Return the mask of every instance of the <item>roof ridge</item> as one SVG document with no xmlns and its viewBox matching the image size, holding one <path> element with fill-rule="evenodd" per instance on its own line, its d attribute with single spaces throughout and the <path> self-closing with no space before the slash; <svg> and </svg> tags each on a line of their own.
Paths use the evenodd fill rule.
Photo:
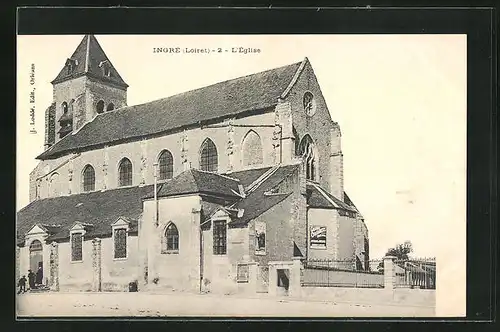
<svg viewBox="0 0 500 332">
<path fill-rule="evenodd" d="M 306 65 L 309 61 L 307 57 L 305 57 L 303 61 L 301 63 L 295 74 L 292 79 L 290 83 L 287 87 L 282 93 L 279 98 L 282 99 L 284 99 L 288 94 L 291 90 L 298 80 Z"/>
<path fill-rule="evenodd" d="M 192 170 L 203 173 L 212 174 L 226 178 L 237 182 L 240 182 L 240 180 L 235 178 L 230 177 L 226 175 L 219 173 L 212 172 L 198 169 L 192 168 Z"/>
<path fill-rule="evenodd" d="M 90 35 L 86 35 L 87 40 L 86 47 L 86 52 L 85 63 L 84 72 L 87 73 L 88 73 L 89 66 L 89 62 L 90 44 Z"/>
<path fill-rule="evenodd" d="M 309 181 L 308 182 L 308 183 L 314 186 L 322 195 L 328 201 L 336 208 L 340 208 L 340 206 L 331 199 L 323 190 L 320 186 L 313 182 Z"/>
<path fill-rule="evenodd" d="M 247 193 L 250 193 L 254 191 L 264 182 L 272 175 L 281 167 L 281 163 L 272 167 L 268 170 L 265 172 L 250 184 L 246 189 Z"/>
</svg>

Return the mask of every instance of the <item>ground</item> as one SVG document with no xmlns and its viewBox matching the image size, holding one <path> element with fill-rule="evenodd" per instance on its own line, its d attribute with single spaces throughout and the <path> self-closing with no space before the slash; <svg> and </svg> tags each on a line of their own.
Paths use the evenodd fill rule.
<svg viewBox="0 0 500 332">
<path fill-rule="evenodd" d="M 18 295 L 17 300 L 17 313 L 19 318 L 39 316 L 106 316 L 173 317 L 177 316 L 262 317 L 396 317 L 434 317 L 434 307 L 428 307 L 342 303 L 331 301 L 307 301 L 285 297 L 279 298 L 271 298 L 265 295 L 246 298 L 239 296 L 217 296 L 209 294 L 201 295 L 180 293 L 158 294 L 138 292 L 138 293 L 29 293 Z"/>
</svg>

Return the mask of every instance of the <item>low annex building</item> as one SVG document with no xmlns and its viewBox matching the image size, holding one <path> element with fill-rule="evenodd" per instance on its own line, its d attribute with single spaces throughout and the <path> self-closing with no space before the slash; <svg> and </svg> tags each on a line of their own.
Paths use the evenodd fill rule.
<svg viewBox="0 0 500 332">
<path fill-rule="evenodd" d="M 138 282 L 139 290 L 151 288 L 191 291 L 230 292 L 245 289 L 248 282 L 248 263 L 264 269 L 272 261 L 290 261 L 293 257 L 352 260 L 358 269 L 368 269 L 369 247 L 368 232 L 361 214 L 344 191 L 340 126 L 332 120 L 309 60 L 230 80 L 140 105 L 126 106 L 126 91 L 128 86 L 107 57 L 94 36 L 86 35 L 53 82 L 54 100 L 46 112 L 45 150 L 37 158 L 41 161 L 30 175 L 30 203 L 17 213 L 17 275 L 42 267 L 44 283 L 55 290 L 127 290 L 130 282 Z M 262 272 L 262 285 L 267 282 Z"/>
</svg>

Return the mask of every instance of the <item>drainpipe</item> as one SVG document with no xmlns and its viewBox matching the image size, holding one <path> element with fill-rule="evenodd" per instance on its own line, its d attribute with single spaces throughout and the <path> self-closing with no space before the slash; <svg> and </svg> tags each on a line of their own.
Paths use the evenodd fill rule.
<svg viewBox="0 0 500 332">
<path fill-rule="evenodd" d="M 159 216 L 157 215 L 159 214 L 158 207 L 157 188 L 157 170 L 158 164 L 156 161 L 154 164 L 153 162 L 154 172 L 154 196 L 155 212 L 155 216 L 154 223 L 155 221 L 155 226 L 158 227 Z"/>
</svg>

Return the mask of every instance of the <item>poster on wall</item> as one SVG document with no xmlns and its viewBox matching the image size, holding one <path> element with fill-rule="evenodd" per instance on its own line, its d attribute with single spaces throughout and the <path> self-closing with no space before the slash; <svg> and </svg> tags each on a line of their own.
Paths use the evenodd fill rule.
<svg viewBox="0 0 500 332">
<path fill-rule="evenodd" d="M 266 252 L 266 224 L 263 222 L 256 222 L 255 225 L 255 234 L 256 244 L 255 248 L 256 254 L 265 254 Z"/>
<path fill-rule="evenodd" d="M 310 233 L 310 247 L 313 249 L 325 249 L 326 247 L 326 227 L 324 226 L 311 226 Z"/>
</svg>

